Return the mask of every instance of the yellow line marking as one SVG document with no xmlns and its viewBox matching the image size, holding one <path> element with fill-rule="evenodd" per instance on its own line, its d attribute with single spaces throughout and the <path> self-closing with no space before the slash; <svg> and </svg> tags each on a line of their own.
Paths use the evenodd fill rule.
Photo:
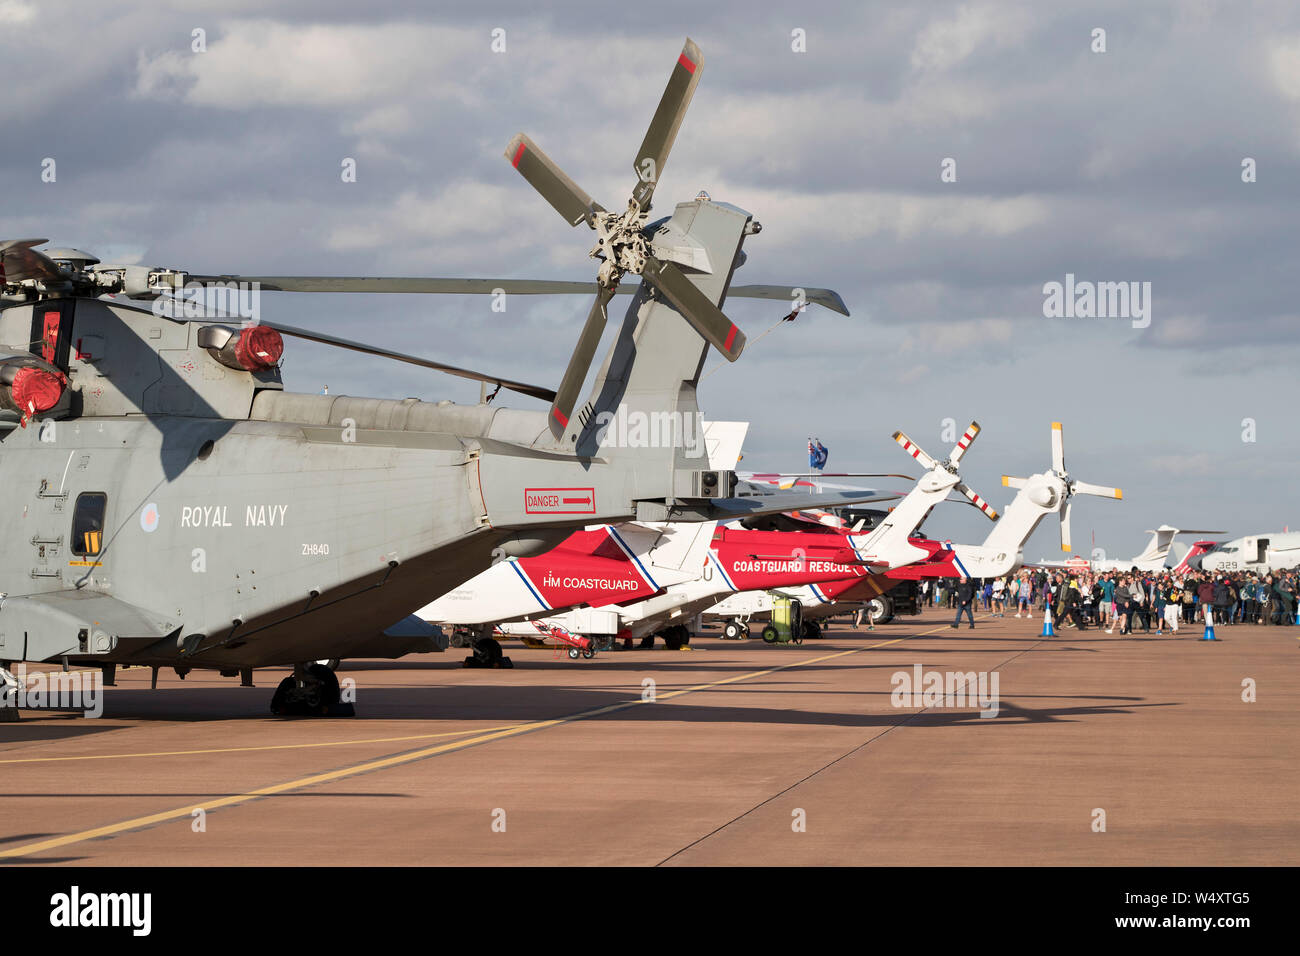
<svg viewBox="0 0 1300 956">
<path fill-rule="evenodd" d="M 194 808 L 201 807 L 205 812 L 240 804 L 259 798 L 319 785 L 440 755 L 487 743 L 599 716 L 647 703 L 656 702 L 798 667 L 860 653 L 940 631 L 949 625 L 945 624 L 926 631 L 874 644 L 792 662 L 750 673 L 738 675 L 656 696 L 655 701 L 637 699 L 604 706 L 565 717 L 527 723 L 461 740 L 365 762 L 357 765 L 293 780 L 210 801 L 188 804 L 182 807 L 16 847 L 0 850 L 0 859 L 25 856 L 191 816 Z"/>
<path fill-rule="evenodd" d="M 0 760 L 0 764 L 14 764 L 150 757 L 231 753 L 359 745 L 440 738 L 509 729 L 517 725 L 502 725 L 495 727 L 462 730 L 458 731 L 404 736 L 336 741 L 192 750 L 114 754 L 85 755 L 5 759 Z"/>
</svg>

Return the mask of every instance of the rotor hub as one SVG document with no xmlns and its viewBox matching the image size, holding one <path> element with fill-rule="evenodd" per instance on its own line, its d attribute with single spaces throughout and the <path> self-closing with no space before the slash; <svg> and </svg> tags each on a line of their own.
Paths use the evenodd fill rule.
<svg viewBox="0 0 1300 956">
<path fill-rule="evenodd" d="M 602 212 L 595 215 L 593 224 L 597 234 L 597 240 L 589 254 L 591 258 L 604 260 L 598 274 L 598 280 L 603 288 L 613 289 L 626 273 L 641 275 L 650 252 L 643 232 L 648 216 L 635 201 L 630 201 L 627 209 L 621 214 Z"/>
</svg>

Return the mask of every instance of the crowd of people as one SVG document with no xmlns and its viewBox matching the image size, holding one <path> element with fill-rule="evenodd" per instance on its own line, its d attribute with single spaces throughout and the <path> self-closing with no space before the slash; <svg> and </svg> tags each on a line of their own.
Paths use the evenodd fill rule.
<svg viewBox="0 0 1300 956">
<path fill-rule="evenodd" d="M 1214 624 L 1295 625 L 1298 596 L 1300 592 L 1300 568 L 1257 575 L 1253 572 L 1214 573 L 1194 571 L 1181 575 L 1168 570 L 1149 572 L 1050 570 L 1025 568 L 1016 574 L 994 579 L 944 579 L 922 583 L 924 599 L 958 611 L 952 627 L 959 627 L 964 614 L 972 628 L 974 624 L 973 607 L 980 606 L 993 617 L 1040 618 L 1050 604 L 1055 625 L 1075 628 L 1104 627 L 1107 633 L 1133 634 L 1135 625 L 1144 633 L 1176 633 L 1181 624 Z"/>
</svg>

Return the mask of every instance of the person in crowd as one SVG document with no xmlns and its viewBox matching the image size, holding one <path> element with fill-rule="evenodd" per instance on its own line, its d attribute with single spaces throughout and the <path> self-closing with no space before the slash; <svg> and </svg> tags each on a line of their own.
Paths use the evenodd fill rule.
<svg viewBox="0 0 1300 956">
<path fill-rule="evenodd" d="M 1231 590 L 1227 575 L 1219 574 L 1214 579 L 1211 592 L 1214 608 L 1214 616 L 1216 623 L 1231 624 L 1231 607 L 1233 603 Z"/>
<path fill-rule="evenodd" d="M 1295 611 L 1296 595 L 1288 576 L 1284 574 L 1274 581 L 1273 590 L 1276 600 L 1277 608 L 1274 613 L 1275 623 L 1279 625 L 1292 625 L 1295 620 Z"/>
<path fill-rule="evenodd" d="M 1200 579 L 1197 585 L 1197 602 L 1203 623 L 1209 624 L 1213 622 L 1214 592 L 1214 584 L 1211 576 L 1207 575 Z"/>
<path fill-rule="evenodd" d="M 1128 630 L 1131 635 L 1133 618 L 1136 617 L 1141 625 L 1144 634 L 1149 633 L 1150 629 L 1150 608 L 1147 598 L 1147 590 L 1145 581 L 1139 573 L 1134 577 L 1130 590 L 1130 610 L 1128 618 Z"/>
<path fill-rule="evenodd" d="M 1067 586 L 1065 578 L 1058 572 L 1048 582 L 1048 593 L 1044 598 L 1044 605 L 1046 609 L 1050 604 L 1050 612 L 1055 626 L 1060 626 L 1065 612 L 1065 597 Z"/>
<path fill-rule="evenodd" d="M 1065 605 L 1071 621 L 1070 625 L 1081 631 L 1086 630 L 1087 625 L 1082 613 L 1082 604 L 1081 587 L 1078 580 L 1072 578 L 1068 584 L 1065 595 Z"/>
<path fill-rule="evenodd" d="M 1177 635 L 1181 610 L 1181 591 L 1182 581 L 1171 578 L 1166 581 L 1164 588 L 1164 619 L 1172 634 Z"/>
<path fill-rule="evenodd" d="M 992 617 L 1005 617 L 1005 600 L 1006 580 L 1001 577 L 994 579 L 991 585 L 992 613 Z"/>
<path fill-rule="evenodd" d="M 1130 580 L 1127 576 L 1123 576 L 1118 579 L 1114 593 L 1114 599 L 1116 612 L 1115 618 L 1120 624 L 1120 631 L 1121 637 L 1129 632 L 1129 628 L 1131 611 L 1130 606 L 1131 597 Z M 1107 633 L 1113 633 L 1114 622 L 1111 627 L 1107 629 Z"/>
<path fill-rule="evenodd" d="M 1107 632 L 1114 631 L 1115 619 L 1120 616 L 1115 613 L 1115 576 L 1111 574 L 1101 575 L 1101 613 L 1105 615 Z"/>
<path fill-rule="evenodd" d="M 974 629 L 974 622 L 972 604 L 976 596 L 976 585 L 968 578 L 962 578 L 956 588 L 956 598 L 958 602 L 958 606 L 956 618 L 950 626 L 954 628 L 959 627 L 963 612 L 967 615 L 970 628 Z"/>
<path fill-rule="evenodd" d="M 1240 604 L 1240 618 L 1242 623 L 1256 624 L 1256 586 L 1253 574 L 1249 574 L 1242 582 L 1239 590 Z"/>
</svg>

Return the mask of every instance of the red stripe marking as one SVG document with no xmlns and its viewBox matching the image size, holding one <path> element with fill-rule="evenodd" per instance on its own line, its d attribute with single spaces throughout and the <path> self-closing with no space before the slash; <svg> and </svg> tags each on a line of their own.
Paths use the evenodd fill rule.
<svg viewBox="0 0 1300 956">
<path fill-rule="evenodd" d="M 552 411 L 552 415 L 560 422 L 563 427 L 567 428 L 569 423 L 569 419 L 557 406 L 553 406 Z"/>
<path fill-rule="evenodd" d="M 525 151 L 525 143 L 521 141 L 518 147 L 515 155 L 512 161 L 512 165 L 517 168 Z"/>
<path fill-rule="evenodd" d="M 738 330 L 736 325 L 732 323 L 728 334 L 724 342 L 724 349 L 729 352 L 731 350 Z"/>
<path fill-rule="evenodd" d="M 696 67 L 695 63 L 688 58 L 684 52 L 679 57 L 678 63 L 685 68 L 689 72 L 693 74 L 695 71 Z"/>
</svg>

